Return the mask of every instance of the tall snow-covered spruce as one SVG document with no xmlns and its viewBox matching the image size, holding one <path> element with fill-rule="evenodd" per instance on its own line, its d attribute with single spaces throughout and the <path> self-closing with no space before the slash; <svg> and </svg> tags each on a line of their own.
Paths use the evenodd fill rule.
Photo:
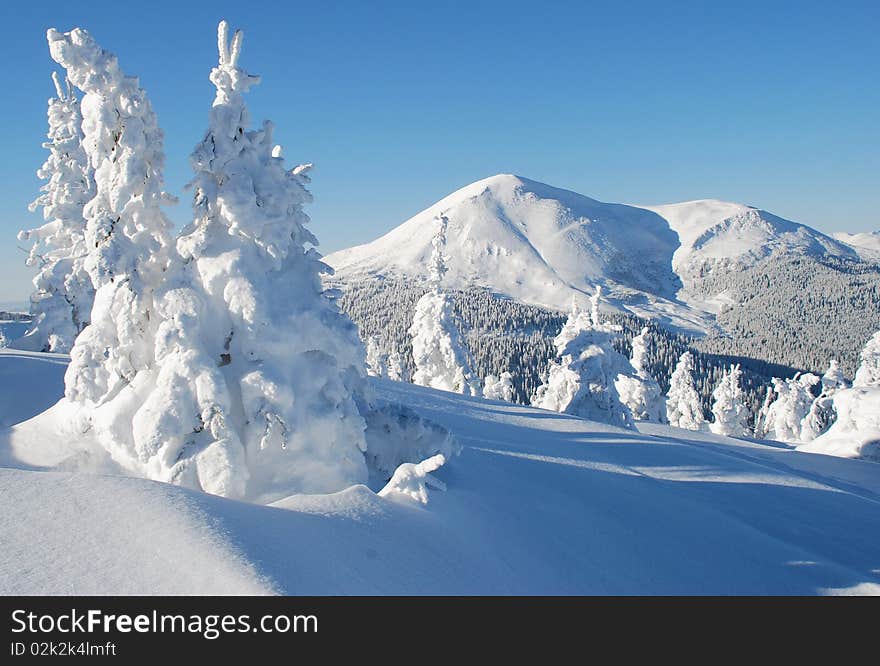
<svg viewBox="0 0 880 666">
<path fill-rule="evenodd" d="M 41 207 L 45 223 L 37 228 L 20 232 L 18 238 L 23 241 L 33 241 L 26 264 L 38 267 L 30 307 L 33 323 L 23 338 L 16 341 L 16 347 L 29 350 L 66 353 L 70 351 L 77 336 L 89 322 L 94 298 L 94 287 L 84 262 L 87 252 L 85 233 L 84 207 L 94 194 L 93 172 L 83 146 L 82 114 L 79 102 L 68 80 L 61 81 L 54 71 L 52 77 L 57 95 L 48 102 L 48 141 L 43 144 L 50 154 L 36 175 L 45 181 L 41 194 L 30 206 L 31 212 Z"/>
<path fill-rule="evenodd" d="M 677 365 L 670 378 L 670 385 L 666 400 L 667 416 L 670 426 L 696 431 L 701 429 L 705 421 L 703 414 L 700 398 L 695 387 L 693 374 L 694 368 L 694 358 L 690 352 L 685 352 L 680 357 Z"/>
<path fill-rule="evenodd" d="M 183 298 L 167 314 L 186 318 L 193 331 L 193 339 L 183 341 L 178 351 L 181 373 L 155 401 L 154 418 L 161 421 L 163 410 L 179 401 L 180 383 L 187 384 L 189 419 L 198 418 L 191 437 L 194 451 L 221 442 L 216 461 L 210 457 L 197 465 L 201 484 L 219 474 L 221 494 L 240 494 L 262 501 L 297 492 L 329 492 L 367 481 L 365 423 L 356 404 L 364 389 L 363 350 L 354 327 L 322 290 L 321 274 L 329 271 L 316 251 L 317 240 L 308 229 L 303 205 L 311 201 L 306 165 L 286 170 L 280 147 L 272 143 L 272 124 L 266 121 L 260 129 L 251 129 L 243 94 L 260 79 L 239 67 L 243 33 L 236 31 L 230 45 L 226 21 L 218 29 L 219 62 L 209 76 L 216 89 L 207 133 L 192 155 L 195 221 L 183 230 L 176 245 L 192 283 L 205 301 L 200 309 Z M 194 382 L 186 368 L 192 347 L 211 364 L 196 362 L 204 382 Z M 247 465 L 234 461 L 241 456 Z"/>
<path fill-rule="evenodd" d="M 65 377 L 65 398 L 80 406 L 84 422 L 94 427 L 99 438 L 111 450 L 124 455 L 132 453 L 131 413 L 138 400 L 128 392 L 139 372 L 154 366 L 152 342 L 159 321 L 153 295 L 167 268 L 170 224 L 160 208 L 169 199 L 163 190 L 162 134 L 148 98 L 135 77 L 124 75 L 115 56 L 101 48 L 87 31 L 78 28 L 64 34 L 50 28 L 47 35 L 52 58 L 66 69 L 68 79 L 85 94 L 82 100 L 82 143 L 95 179 L 94 197 L 84 206 L 86 256 L 82 264 L 96 290 L 90 325 L 77 337 Z"/>
<path fill-rule="evenodd" d="M 456 324 L 451 297 L 442 289 L 442 279 L 447 270 L 444 253 L 448 221 L 445 216 L 439 216 L 439 228 L 432 241 L 432 251 L 429 267 L 430 290 L 417 301 L 409 333 L 412 339 L 412 350 L 415 369 L 412 380 L 415 384 L 452 392 L 476 396 L 481 394 L 480 382 L 472 370 L 470 357 Z"/>
<path fill-rule="evenodd" d="M 589 313 L 582 311 L 574 301 L 568 319 L 554 341 L 557 351 L 557 358 L 551 362 L 546 381 L 538 389 L 532 400 L 533 406 L 628 428 L 635 428 L 632 412 L 622 400 L 614 383 L 620 375 L 630 375 L 634 372 L 629 360 L 614 349 L 613 340 L 622 330 L 620 326 L 601 321 L 599 310 L 601 299 L 601 288 L 597 286 L 595 293 L 591 298 L 591 309 Z"/>
</svg>

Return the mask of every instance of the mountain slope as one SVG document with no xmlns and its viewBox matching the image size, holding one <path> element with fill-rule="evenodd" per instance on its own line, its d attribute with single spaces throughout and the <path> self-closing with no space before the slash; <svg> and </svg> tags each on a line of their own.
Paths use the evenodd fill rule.
<svg viewBox="0 0 880 666">
<path fill-rule="evenodd" d="M 880 481 L 874 465 L 655 426 L 641 434 L 553 413 L 384 381 L 373 382 L 379 397 L 404 404 L 451 429 L 465 450 L 434 474 L 447 483 L 447 492 L 431 492 L 427 507 L 392 502 L 359 485 L 331 495 L 290 497 L 267 507 L 237 502 L 140 479 L 118 476 L 83 452 L 61 459 L 63 418 L 52 423 L 53 412 L 0 433 L 0 542 L 0 594 L 76 593 L 501 594 L 753 594 L 880 593 L 880 510 Z M 0 403 L 13 391 L 32 390 L 28 384 L 0 387 Z"/>
<path fill-rule="evenodd" d="M 605 285 L 613 303 L 639 316 L 655 318 L 668 325 L 694 332 L 712 329 L 711 317 L 725 302 L 725 294 L 692 294 L 696 281 L 711 272 L 740 270 L 776 256 L 836 257 L 859 260 L 855 249 L 815 230 L 749 206 L 709 200 L 657 206 L 634 206 L 606 203 L 514 175 L 498 175 L 474 183 L 456 191 L 373 242 L 331 254 L 324 258 L 343 282 L 373 276 L 422 277 L 437 226 L 436 215 L 449 217 L 448 244 L 449 267 L 448 284 L 455 288 L 483 286 L 526 303 L 566 310 L 573 296 L 580 299 L 597 284 Z"/>
<path fill-rule="evenodd" d="M 672 259 L 672 267 L 686 285 L 713 270 L 749 267 L 765 259 L 776 256 L 808 256 L 815 257 L 830 256 L 858 259 L 858 255 L 851 247 L 807 226 L 786 220 L 766 211 L 745 205 L 714 200 L 699 200 L 683 203 L 644 207 L 663 217 L 678 236 L 680 244 Z"/>
<path fill-rule="evenodd" d="M 671 260 L 678 243 L 675 235 L 661 217 L 649 211 L 620 204 L 609 204 L 513 175 L 497 175 L 459 189 L 374 242 L 328 255 L 324 260 L 341 274 L 420 275 L 431 251 L 430 241 L 437 228 L 435 217 L 444 213 L 449 219 L 447 252 L 450 284 L 486 286 L 530 302 L 561 307 L 569 306 L 572 292 L 591 292 L 595 284 L 609 282 L 672 299 L 681 285 L 671 269 Z"/>
</svg>

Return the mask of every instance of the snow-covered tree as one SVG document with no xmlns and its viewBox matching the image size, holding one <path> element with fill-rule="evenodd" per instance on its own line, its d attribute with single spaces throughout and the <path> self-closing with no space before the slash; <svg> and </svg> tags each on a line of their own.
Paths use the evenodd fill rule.
<svg viewBox="0 0 880 666">
<path fill-rule="evenodd" d="M 670 378 L 670 386 L 666 400 L 667 416 L 669 424 L 675 427 L 691 430 L 700 430 L 705 422 L 700 399 L 695 387 L 693 376 L 694 366 L 694 358 L 690 352 L 685 352 L 680 357 L 676 367 Z"/>
<path fill-rule="evenodd" d="M 649 327 L 643 327 L 639 335 L 632 339 L 632 354 L 630 360 L 632 372 L 628 374 L 620 374 L 614 383 L 623 403 L 627 405 L 636 420 L 650 421 L 662 423 L 666 422 L 666 410 L 665 401 L 659 385 L 646 369 L 647 349 L 650 332 Z"/>
<path fill-rule="evenodd" d="M 429 263 L 430 290 L 421 297 L 416 305 L 412 324 L 409 331 L 412 341 L 412 349 L 415 371 L 411 380 L 416 384 L 468 395 L 481 395 L 480 382 L 471 369 L 471 360 L 456 323 L 451 299 L 442 287 L 442 279 L 447 270 L 444 253 L 448 220 L 445 216 L 440 216 L 439 228 L 432 241 L 432 252 Z"/>
<path fill-rule="evenodd" d="M 748 423 L 748 410 L 743 401 L 743 392 L 740 384 L 742 372 L 739 364 L 735 364 L 723 375 L 721 380 L 713 392 L 713 401 L 712 412 L 715 420 L 709 426 L 712 433 L 733 437 L 740 437 L 746 435 L 749 430 Z"/>
<path fill-rule="evenodd" d="M 405 382 L 409 381 L 408 373 L 403 356 L 397 349 L 393 349 L 388 354 L 386 367 L 387 371 L 386 377 L 392 381 Z"/>
<path fill-rule="evenodd" d="M 761 439 L 765 438 L 767 433 L 767 418 L 771 404 L 773 403 L 775 396 L 775 392 L 772 385 L 766 387 L 764 399 L 755 417 L 753 430 L 753 434 L 756 438 Z"/>
<path fill-rule="evenodd" d="M 395 381 L 406 381 L 406 368 L 402 355 L 395 349 L 390 348 L 390 344 L 383 338 L 377 335 L 367 336 L 366 343 L 366 365 L 367 373 L 372 376 L 383 377 Z"/>
<path fill-rule="evenodd" d="M 772 383 L 776 398 L 769 406 L 764 419 L 763 430 L 765 438 L 778 441 L 794 443 L 801 441 L 801 434 L 803 423 L 809 412 L 814 399 L 812 388 L 820 382 L 820 378 L 812 373 L 798 374 L 788 379 L 773 378 Z"/>
<path fill-rule="evenodd" d="M 802 423 L 800 441 L 805 442 L 811 441 L 828 430 L 836 418 L 833 397 L 838 391 L 847 388 L 849 384 L 842 371 L 837 360 L 832 359 L 828 368 L 821 378 L 822 392 L 813 401 L 809 411 Z"/>
<path fill-rule="evenodd" d="M 853 383 L 853 387 L 863 387 L 872 386 L 880 384 L 880 331 L 877 331 L 868 341 L 862 350 L 860 356 L 861 363 L 855 375 Z"/>
<path fill-rule="evenodd" d="M 366 340 L 366 370 L 369 375 L 379 377 L 384 377 L 388 372 L 388 353 L 385 349 L 378 336 L 369 336 Z"/>
<path fill-rule="evenodd" d="M 514 401 L 514 387 L 511 372 L 504 371 L 498 376 L 490 374 L 485 377 L 484 381 L 483 396 L 488 399 L 512 402 Z"/>
<path fill-rule="evenodd" d="M 219 62 L 209 76 L 216 89 L 207 132 L 191 156 L 194 221 L 182 231 L 176 246 L 191 276 L 183 284 L 193 284 L 204 305 L 190 304 L 184 291 L 167 299 L 172 315 L 184 305 L 193 340 L 175 340 L 171 326 L 165 340 L 174 360 L 164 372 L 170 377 L 163 390 L 154 392 L 143 416 L 153 434 L 148 439 L 168 447 L 168 455 L 186 449 L 216 449 L 211 458 L 196 463 L 200 483 L 207 479 L 223 494 L 242 494 L 262 501 L 293 492 L 331 492 L 367 480 L 365 426 L 358 404 L 364 393 L 363 349 L 354 326 L 322 290 L 321 274 L 329 271 L 314 248 L 318 241 L 306 227 L 309 220 L 302 207 L 311 200 L 306 165 L 287 170 L 279 147 L 273 143 L 271 122 L 252 130 L 243 94 L 260 79 L 239 67 L 243 33 L 236 31 L 230 43 L 226 21 L 218 29 Z M 165 423 L 164 411 L 177 404 L 187 405 L 179 423 Z M 181 436 L 194 421 L 193 434 Z"/>
<path fill-rule="evenodd" d="M 632 374 L 633 370 L 628 359 L 614 349 L 613 342 L 622 330 L 620 326 L 601 321 L 599 307 L 601 299 L 601 288 L 597 286 L 589 313 L 582 311 L 574 301 L 568 318 L 554 342 L 557 352 L 556 359 L 550 363 L 546 380 L 532 399 L 532 406 L 575 415 L 628 428 L 635 428 L 631 410 L 623 403 L 614 383 L 620 374 Z"/>
<path fill-rule="evenodd" d="M 1 326 L 0 329 L 0 348 L 6 348 L 8 345 L 8 340 Z"/>
<path fill-rule="evenodd" d="M 52 77 L 57 95 L 48 102 L 48 141 L 43 144 L 50 154 L 36 174 L 46 183 L 41 187 L 41 194 L 29 207 L 31 211 L 41 208 L 45 224 L 37 228 L 20 232 L 18 238 L 22 241 L 33 241 L 26 265 L 38 267 L 38 272 L 33 281 L 35 288 L 30 300 L 33 323 L 24 336 L 16 341 L 16 347 L 30 350 L 66 353 L 70 351 L 77 336 L 89 322 L 94 296 L 94 289 L 91 278 L 85 267 L 84 260 L 88 252 L 85 237 L 86 225 L 83 208 L 94 194 L 93 173 L 83 146 L 82 115 L 79 102 L 69 81 L 62 82 L 54 71 Z"/>
<path fill-rule="evenodd" d="M 96 289 L 90 324 L 80 333 L 71 351 L 71 361 L 65 376 L 65 397 L 87 409 L 115 401 L 118 406 L 104 411 L 113 421 L 130 423 L 130 405 L 124 408 L 118 403 L 127 399 L 120 392 L 133 381 L 138 372 L 154 364 L 152 341 L 159 321 L 152 296 L 167 267 L 170 224 L 160 208 L 168 198 L 162 188 L 162 134 L 148 98 L 135 77 L 124 76 L 114 55 L 102 49 L 86 31 L 78 28 L 64 34 L 50 28 L 47 35 L 52 58 L 66 69 L 68 79 L 85 94 L 81 103 L 84 148 L 95 177 L 95 195 L 83 208 L 87 253 L 82 263 Z M 119 441 L 114 434 L 103 432 L 109 447 L 131 448 L 130 433 L 126 441 Z"/>
<path fill-rule="evenodd" d="M 880 367 L 880 333 L 876 333 L 867 343 L 861 354 L 861 364 L 856 373 L 856 379 L 851 387 L 839 383 L 839 376 L 835 372 L 831 379 L 837 386 L 830 398 L 835 417 L 834 421 L 826 431 L 811 441 L 799 446 L 797 450 L 849 457 L 859 457 L 880 462 Z M 823 384 L 823 394 L 827 390 Z"/>
</svg>

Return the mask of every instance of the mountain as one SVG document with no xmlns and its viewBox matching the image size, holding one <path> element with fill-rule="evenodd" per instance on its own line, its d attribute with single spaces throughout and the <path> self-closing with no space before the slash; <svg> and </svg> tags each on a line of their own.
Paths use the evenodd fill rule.
<svg viewBox="0 0 880 666">
<path fill-rule="evenodd" d="M 712 316 L 724 303 L 724 294 L 706 294 L 694 287 L 707 274 L 744 269 L 776 255 L 859 259 L 855 248 L 810 228 L 746 205 L 709 200 L 657 206 L 641 206 L 607 203 L 518 176 L 506 174 L 494 176 L 461 188 L 371 243 L 336 252 L 324 257 L 342 282 L 378 275 L 387 278 L 424 276 L 438 217 L 441 213 L 449 219 L 447 254 L 449 258 L 448 284 L 456 289 L 479 285 L 529 304 L 566 310 L 573 297 L 581 299 L 598 284 L 604 286 L 613 304 L 636 315 L 657 319 L 672 327 L 694 332 L 712 329 Z"/>
</svg>

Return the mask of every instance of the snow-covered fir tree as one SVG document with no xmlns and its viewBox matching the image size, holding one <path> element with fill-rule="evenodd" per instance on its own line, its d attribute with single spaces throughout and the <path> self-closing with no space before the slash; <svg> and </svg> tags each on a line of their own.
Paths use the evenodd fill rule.
<svg viewBox="0 0 880 666">
<path fill-rule="evenodd" d="M 378 336 L 370 336 L 365 340 L 366 356 L 365 360 L 367 373 L 372 376 L 383 377 L 387 375 L 388 371 L 388 360 L 389 355 Z"/>
<path fill-rule="evenodd" d="M 845 377 L 837 360 L 831 359 L 828 368 L 821 378 L 821 384 L 822 390 L 819 396 L 814 399 L 811 405 L 810 410 L 802 422 L 801 429 L 800 442 L 810 442 L 828 430 L 835 420 L 836 416 L 833 397 L 838 391 L 849 387 L 849 382 Z"/>
<path fill-rule="evenodd" d="M 16 347 L 36 351 L 68 353 L 71 349 L 75 339 L 89 322 L 94 298 L 94 288 L 84 260 L 88 253 L 85 236 L 86 226 L 83 209 L 94 194 L 93 173 L 83 146 L 82 114 L 80 104 L 69 81 L 62 81 L 54 71 L 52 77 L 57 95 L 48 102 L 48 140 L 43 145 L 50 153 L 37 174 L 45 183 L 41 188 L 41 194 L 29 207 L 31 211 L 42 208 L 43 226 L 18 233 L 19 240 L 32 242 L 26 265 L 38 267 L 38 272 L 33 281 L 35 289 L 30 299 L 30 312 L 34 320 L 26 334 L 16 342 Z"/>
<path fill-rule="evenodd" d="M 303 206 L 311 200 L 305 166 L 286 170 L 280 148 L 273 143 L 271 122 L 252 130 L 243 94 L 260 79 L 239 67 L 243 33 L 237 30 L 230 43 L 226 21 L 218 29 L 219 62 L 209 77 L 217 89 L 205 136 L 192 153 L 194 221 L 182 231 L 176 246 L 189 274 L 184 283 L 194 285 L 204 304 L 190 303 L 184 290 L 180 299 L 169 297 L 170 317 L 182 309 L 193 339 L 175 340 L 171 328 L 165 339 L 169 358 L 169 381 L 151 396 L 150 418 L 154 433 L 151 439 L 168 449 L 166 456 L 214 448 L 215 454 L 196 465 L 200 484 L 208 480 L 224 495 L 245 495 L 261 501 L 296 492 L 330 492 L 367 480 L 365 423 L 357 405 L 365 390 L 362 347 L 353 324 L 322 291 L 321 274 L 329 270 L 320 260 Z M 174 405 L 186 405 L 179 423 L 165 425 L 161 414 Z"/>
<path fill-rule="evenodd" d="M 407 381 L 407 370 L 401 353 L 395 349 L 391 349 L 388 341 L 377 335 L 367 336 L 365 343 L 366 349 L 366 367 L 368 375 L 382 377 L 395 381 Z"/>
<path fill-rule="evenodd" d="M 814 399 L 813 388 L 821 381 L 817 375 L 810 373 L 798 373 L 792 378 L 785 379 L 773 378 L 772 382 L 775 398 L 768 408 L 763 423 L 763 433 L 765 438 L 783 442 L 796 443 L 801 441 L 801 433 L 804 421 L 810 411 Z"/>
<path fill-rule="evenodd" d="M 749 432 L 748 419 L 749 413 L 743 401 L 743 393 L 740 385 L 742 373 L 739 364 L 733 364 L 723 376 L 713 393 L 714 402 L 712 408 L 714 419 L 709 427 L 713 433 L 732 437 L 743 437 Z"/>
<path fill-rule="evenodd" d="M 152 342 L 160 319 L 154 305 L 154 292 L 168 267 L 169 223 L 160 207 L 169 199 L 162 189 L 163 137 L 146 93 L 139 87 L 138 80 L 123 73 L 115 56 L 101 48 L 87 31 L 78 28 L 64 34 L 50 28 L 47 35 L 52 58 L 66 69 L 68 79 L 85 94 L 81 103 L 84 148 L 95 177 L 95 194 L 82 211 L 86 222 L 85 239 L 88 252 L 82 263 L 96 289 L 90 324 L 77 337 L 65 377 L 65 394 L 68 400 L 80 406 L 85 427 L 94 426 L 99 437 L 110 449 L 130 453 L 134 446 L 131 437 L 132 397 L 123 392 L 140 371 L 151 367 L 155 362 Z M 102 415 L 89 413 L 100 405 Z M 116 432 L 117 428 L 127 429 L 127 433 Z"/>
<path fill-rule="evenodd" d="M 700 397 L 695 388 L 693 375 L 694 367 L 694 356 L 689 352 L 685 352 L 680 357 L 675 369 L 670 378 L 670 387 L 666 398 L 667 418 L 669 424 L 675 427 L 691 430 L 700 430 L 705 422 Z"/>
<path fill-rule="evenodd" d="M 392 381 L 409 382 L 409 374 L 402 354 L 398 350 L 394 349 L 388 352 L 386 370 L 386 377 Z"/>
<path fill-rule="evenodd" d="M 876 331 L 865 345 L 860 354 L 860 364 L 856 372 L 853 384 L 854 387 L 863 387 L 872 386 L 880 384 L 880 331 Z"/>
<path fill-rule="evenodd" d="M 666 409 L 664 397 L 658 383 L 650 374 L 647 369 L 647 348 L 649 343 L 650 329 L 646 326 L 631 341 L 632 352 L 630 362 L 633 372 L 619 375 L 614 383 L 623 403 L 627 405 L 636 420 L 649 421 L 662 423 L 666 422 Z"/>
<path fill-rule="evenodd" d="M 430 290 L 421 297 L 416 305 L 412 323 L 409 330 L 415 371 L 412 378 L 413 383 L 442 390 L 471 395 L 481 395 L 480 381 L 473 372 L 470 356 L 456 324 L 451 299 L 442 287 L 442 279 L 447 270 L 444 253 L 448 220 L 445 216 L 439 216 L 439 228 L 432 241 L 432 252 L 429 265 Z"/>
<path fill-rule="evenodd" d="M 514 387 L 511 372 L 504 371 L 498 376 L 490 374 L 486 376 L 484 380 L 483 397 L 488 399 L 512 402 L 514 401 Z"/>
<path fill-rule="evenodd" d="M 2 328 L 0 328 L 0 349 L 5 348 L 8 346 L 8 340 Z"/>
<path fill-rule="evenodd" d="M 557 353 L 549 367 L 546 380 L 533 397 L 532 406 L 575 415 L 589 419 L 629 428 L 635 428 L 631 410 L 623 403 L 614 382 L 620 374 L 633 374 L 629 360 L 614 348 L 612 340 L 622 332 L 621 326 L 601 321 L 600 310 L 601 288 L 597 286 L 591 301 L 590 313 L 582 311 L 575 302 L 561 331 L 554 340 Z"/>
</svg>

